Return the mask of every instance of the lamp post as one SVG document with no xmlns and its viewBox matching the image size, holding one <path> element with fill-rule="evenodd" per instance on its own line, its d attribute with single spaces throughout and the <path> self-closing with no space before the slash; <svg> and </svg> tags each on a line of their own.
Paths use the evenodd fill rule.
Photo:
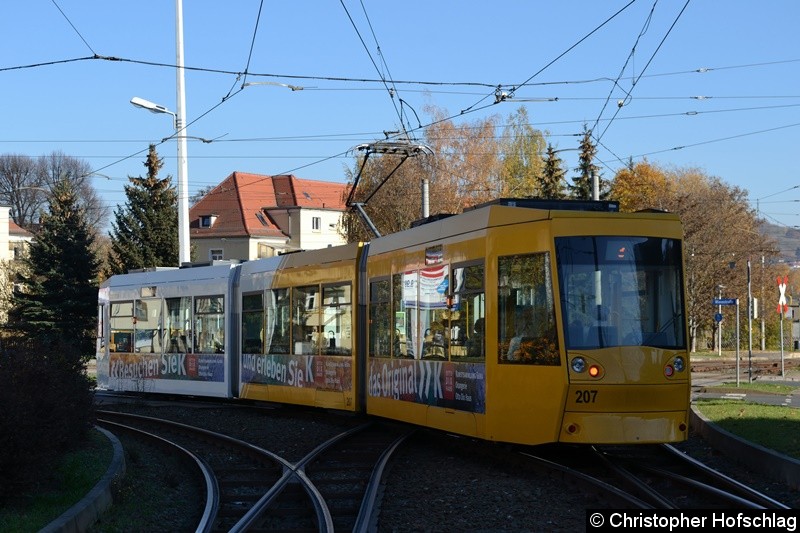
<svg viewBox="0 0 800 533">
<path fill-rule="evenodd" d="M 163 106 L 138 97 L 134 97 L 129 101 L 135 106 L 156 113 L 170 114 L 173 118 L 173 126 L 177 134 L 178 150 L 178 182 L 177 186 L 178 208 L 178 227 L 179 255 L 178 266 L 190 261 L 188 207 L 188 188 L 187 171 L 188 167 L 186 155 L 186 136 L 181 133 L 182 119 L 174 112 Z"/>
<path fill-rule="evenodd" d="M 165 113 L 173 116 L 177 142 L 178 176 L 177 192 L 178 202 L 178 229 L 179 251 L 178 266 L 190 262 L 190 254 L 188 192 L 188 179 L 187 138 L 185 128 L 185 99 L 184 76 L 183 27 L 182 0 L 176 0 L 176 81 L 177 103 L 176 112 L 171 111 L 165 107 L 137 97 L 131 98 L 131 103 L 135 106 L 143 108 L 155 113 Z"/>
</svg>

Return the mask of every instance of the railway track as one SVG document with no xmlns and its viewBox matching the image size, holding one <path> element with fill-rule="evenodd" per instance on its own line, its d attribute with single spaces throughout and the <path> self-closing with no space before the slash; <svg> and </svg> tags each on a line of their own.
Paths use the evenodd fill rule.
<svg viewBox="0 0 800 533">
<path fill-rule="evenodd" d="M 588 448 L 545 448 L 536 453 L 525 452 L 530 458 L 550 463 L 572 476 L 586 488 L 615 506 L 622 505 L 630 508 L 653 509 L 789 509 L 790 507 L 760 492 L 714 470 L 668 445 L 642 445 L 638 446 L 599 446 Z"/>
<path fill-rule="evenodd" d="M 391 455 L 411 432 L 408 428 L 392 424 L 374 423 L 363 424 L 327 440 L 297 462 L 291 462 L 269 451 L 244 441 L 190 425 L 157 418 L 112 411 L 98 411 L 98 422 L 113 431 L 127 431 L 184 454 L 195 463 L 205 482 L 207 498 L 197 531 L 250 531 L 308 530 L 325 531 L 343 530 L 364 531 L 369 529 L 382 472 Z"/>
<path fill-rule="evenodd" d="M 741 372 L 746 373 L 751 367 L 754 375 L 780 375 L 781 371 L 780 361 L 774 359 L 768 360 L 755 359 L 749 361 L 746 353 L 740 356 L 739 367 Z M 698 361 L 690 359 L 691 372 L 735 372 L 736 368 L 736 362 L 735 357 L 732 359 L 708 360 Z M 800 359 L 788 357 L 784 359 L 784 371 L 800 368 Z"/>
</svg>

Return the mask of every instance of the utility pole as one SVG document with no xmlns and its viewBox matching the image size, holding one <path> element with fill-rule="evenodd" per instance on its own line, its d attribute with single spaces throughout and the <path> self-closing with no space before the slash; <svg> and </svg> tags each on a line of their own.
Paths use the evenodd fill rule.
<svg viewBox="0 0 800 533">
<path fill-rule="evenodd" d="M 748 382 L 752 382 L 752 329 L 752 313 L 753 307 L 752 302 L 751 279 L 751 262 L 748 257 L 747 264 L 747 277 L 748 299 L 748 332 L 749 336 L 748 349 L 748 373 L 749 375 Z"/>
<path fill-rule="evenodd" d="M 177 190 L 178 208 L 179 256 L 179 265 L 190 262 L 190 254 L 188 190 L 188 177 L 187 140 L 185 128 L 185 116 L 186 110 L 184 76 L 183 25 L 182 0 L 176 0 L 176 88 L 177 92 L 176 123 L 178 178 Z"/>
</svg>

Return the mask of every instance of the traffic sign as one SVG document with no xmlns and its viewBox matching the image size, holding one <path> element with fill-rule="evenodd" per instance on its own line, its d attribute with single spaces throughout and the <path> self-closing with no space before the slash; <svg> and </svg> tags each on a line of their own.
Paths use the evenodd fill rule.
<svg viewBox="0 0 800 533">
<path fill-rule="evenodd" d="M 713 305 L 724 306 L 736 305 L 736 299 L 732 298 L 716 298 L 714 299 L 713 300 Z"/>
<path fill-rule="evenodd" d="M 722 321 L 723 319 L 723 315 L 720 313 L 715 313 L 714 318 L 714 320 L 718 323 Z"/>
<path fill-rule="evenodd" d="M 778 313 L 784 313 L 788 312 L 788 307 L 785 293 L 788 282 L 788 277 L 784 276 L 782 280 L 780 276 L 777 277 L 777 282 L 780 294 L 777 309 L 778 307 Z"/>
</svg>

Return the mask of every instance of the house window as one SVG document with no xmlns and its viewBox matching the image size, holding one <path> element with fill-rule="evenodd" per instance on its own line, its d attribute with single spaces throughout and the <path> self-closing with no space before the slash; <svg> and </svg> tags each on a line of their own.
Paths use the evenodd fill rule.
<svg viewBox="0 0 800 533">
<path fill-rule="evenodd" d="M 321 217 L 312 217 L 312 231 L 321 231 Z"/>
<path fill-rule="evenodd" d="M 199 219 L 201 229 L 202 228 L 211 228 L 214 223 L 218 215 L 201 215 Z"/>
<path fill-rule="evenodd" d="M 222 260 L 223 258 L 223 249 L 210 249 L 209 252 L 209 258 L 211 261 L 218 260 Z"/>
</svg>

